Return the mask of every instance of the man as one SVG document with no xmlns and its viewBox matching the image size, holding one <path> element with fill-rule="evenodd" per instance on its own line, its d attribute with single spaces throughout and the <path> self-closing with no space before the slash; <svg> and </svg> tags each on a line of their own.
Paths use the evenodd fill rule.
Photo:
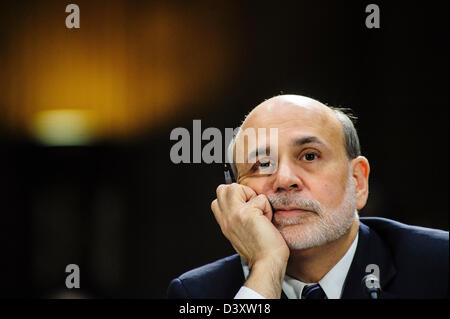
<svg viewBox="0 0 450 319">
<path fill-rule="evenodd" d="M 368 196 L 369 161 L 361 155 L 357 133 L 350 118 L 340 110 L 331 108 L 313 99 L 294 95 L 284 95 L 269 99 L 252 110 L 243 123 L 233 145 L 234 160 L 239 150 L 248 149 L 245 160 L 236 162 L 237 183 L 217 187 L 217 198 L 211 204 L 212 211 L 224 234 L 238 254 L 190 271 L 173 280 L 168 289 L 169 298 L 287 298 L 310 299 L 380 298 L 448 298 L 448 232 L 411 226 L 381 218 L 359 218 L 357 211 L 365 207 Z M 269 150 L 275 141 L 257 128 L 277 128 L 276 157 Z M 249 137 L 241 132 L 252 128 L 257 134 L 257 141 L 268 141 L 265 145 L 258 142 L 252 144 Z M 371 271 L 379 282 L 362 279 Z"/>
</svg>

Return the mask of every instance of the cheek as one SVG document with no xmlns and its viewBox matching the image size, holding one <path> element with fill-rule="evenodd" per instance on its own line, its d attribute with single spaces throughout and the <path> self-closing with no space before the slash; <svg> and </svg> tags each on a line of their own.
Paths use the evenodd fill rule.
<svg viewBox="0 0 450 319">
<path fill-rule="evenodd" d="M 251 178 L 244 178 L 238 183 L 247 186 L 254 190 L 258 195 L 262 193 L 264 189 L 264 184 L 259 181 L 257 180 L 259 179 Z"/>
<path fill-rule="evenodd" d="M 341 203 L 344 197 L 345 193 L 345 188 L 340 185 L 338 185 L 328 182 L 324 182 L 326 183 L 321 183 L 317 185 L 312 192 L 314 198 L 320 202 L 325 208 L 332 209 L 338 207 Z"/>
<path fill-rule="evenodd" d="M 244 179 L 240 181 L 240 184 L 247 186 L 253 189 L 258 195 L 261 194 L 266 194 L 267 189 L 267 183 L 264 183 L 261 178 L 244 178 Z"/>
<path fill-rule="evenodd" d="M 349 176 L 347 163 L 343 162 L 324 173 L 321 177 L 317 179 L 313 185 L 311 185 L 312 189 L 313 196 L 325 207 L 329 209 L 334 209 L 340 206 L 345 196 L 346 190 L 347 185 Z"/>
</svg>

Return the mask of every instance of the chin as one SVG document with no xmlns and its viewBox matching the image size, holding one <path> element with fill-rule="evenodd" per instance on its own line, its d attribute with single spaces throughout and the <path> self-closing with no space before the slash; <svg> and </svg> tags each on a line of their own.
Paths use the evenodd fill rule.
<svg viewBox="0 0 450 319">
<path fill-rule="evenodd" d="M 314 247 L 319 246 L 327 242 L 327 238 L 317 228 L 312 225 L 307 225 L 310 223 L 302 223 L 300 224 L 285 226 L 278 227 L 278 229 L 285 240 L 289 249 L 293 250 L 297 250 L 306 249 Z"/>
</svg>

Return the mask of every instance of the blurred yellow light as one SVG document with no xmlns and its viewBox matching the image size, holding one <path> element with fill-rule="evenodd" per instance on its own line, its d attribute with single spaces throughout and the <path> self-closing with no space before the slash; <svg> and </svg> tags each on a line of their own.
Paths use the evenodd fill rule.
<svg viewBox="0 0 450 319">
<path fill-rule="evenodd" d="M 86 143 L 92 139 L 91 115 L 95 116 L 95 133 L 98 138 L 109 140 L 126 139 L 170 123 L 199 107 L 208 105 L 207 101 L 224 87 L 226 80 L 231 81 L 235 59 L 233 41 L 228 23 L 233 17 L 233 6 L 224 5 L 224 10 L 213 10 L 204 2 L 195 6 L 157 1 L 153 4 L 128 2 L 123 0 L 109 2 L 106 11 L 103 2 L 80 0 L 81 16 L 81 28 L 76 30 L 66 28 L 59 2 L 43 1 L 39 10 L 33 13 L 33 18 L 29 20 L 19 4 L 11 16 L 18 16 L 9 22 L 15 27 L 7 30 L 7 42 L 0 51 L 0 125 L 12 131 L 31 133 L 40 140 L 50 145 L 66 145 Z"/>
<path fill-rule="evenodd" d="M 57 110 L 47 110 L 38 112 L 34 117 L 31 128 L 33 136 L 40 142 L 49 146 L 72 146 L 89 144 L 95 140 L 95 123 L 92 112 L 86 110 L 68 109 L 59 109 Z"/>
</svg>

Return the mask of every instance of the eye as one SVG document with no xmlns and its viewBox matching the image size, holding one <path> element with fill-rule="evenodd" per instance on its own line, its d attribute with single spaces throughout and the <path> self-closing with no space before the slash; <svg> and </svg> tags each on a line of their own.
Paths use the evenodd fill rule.
<svg viewBox="0 0 450 319">
<path fill-rule="evenodd" d="M 270 174 L 270 172 L 273 168 L 274 164 L 275 164 L 273 160 L 269 159 L 261 159 L 254 164 L 252 168 L 253 171 L 257 171 L 261 174 Z"/>
<path fill-rule="evenodd" d="M 310 162 L 313 161 L 319 157 L 318 154 L 314 153 L 307 153 L 303 156 L 305 160 Z"/>
<path fill-rule="evenodd" d="M 258 163 L 260 165 L 257 165 L 261 168 L 269 168 L 271 164 L 271 161 L 269 160 L 264 160 Z"/>
</svg>

